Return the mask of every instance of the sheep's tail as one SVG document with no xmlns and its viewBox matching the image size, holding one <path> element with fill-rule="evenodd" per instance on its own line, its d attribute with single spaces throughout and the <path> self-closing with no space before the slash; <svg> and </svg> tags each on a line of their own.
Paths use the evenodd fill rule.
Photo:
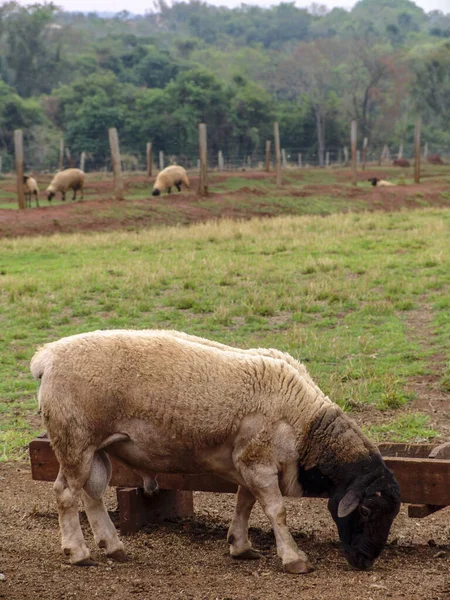
<svg viewBox="0 0 450 600">
<path fill-rule="evenodd" d="M 32 374 L 35 379 L 41 380 L 45 372 L 46 372 L 51 368 L 52 362 L 53 354 L 50 348 L 46 345 L 37 350 L 30 363 L 30 369 Z M 39 409 L 43 408 L 41 407 L 41 394 L 39 389 L 38 396 L 38 401 Z"/>
<path fill-rule="evenodd" d="M 188 177 L 186 173 L 183 173 L 182 180 L 184 184 L 185 184 L 187 188 L 190 188 L 190 183 Z"/>
</svg>

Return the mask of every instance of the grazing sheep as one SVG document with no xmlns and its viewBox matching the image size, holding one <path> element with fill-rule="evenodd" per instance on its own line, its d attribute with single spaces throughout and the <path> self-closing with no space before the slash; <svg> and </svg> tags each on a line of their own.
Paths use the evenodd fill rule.
<svg viewBox="0 0 450 600">
<path fill-rule="evenodd" d="M 81 190 L 81 200 L 84 196 L 85 173 L 81 170 L 76 168 L 70 168 L 56 173 L 45 192 L 50 202 L 57 192 L 61 192 L 62 200 L 65 201 L 65 194 L 70 189 L 74 190 L 72 200 L 75 200 L 77 191 Z"/>
<path fill-rule="evenodd" d="M 183 167 L 174 165 L 175 166 L 169 166 L 164 169 L 157 175 L 152 194 L 154 196 L 159 196 L 164 190 L 171 194 L 171 189 L 174 185 L 180 193 L 181 189 L 181 184 L 184 183 L 189 190 L 190 184 L 186 171 Z"/>
<path fill-rule="evenodd" d="M 382 187 L 394 186 L 397 185 L 386 180 L 382 180 L 378 178 L 374 177 L 367 180 L 375 187 L 375 186 Z"/>
<path fill-rule="evenodd" d="M 289 355 L 273 349 L 241 350 L 178 332 L 152 330 L 134 331 L 116 330 L 78 334 L 43 346 L 30 362 L 33 376 L 41 380 L 38 398 L 43 417 L 60 469 L 54 488 L 57 502 L 63 549 L 74 565 L 92 564 L 79 522 L 77 503 L 81 495 L 96 543 L 112 558 L 121 562 L 127 558 L 102 500 L 111 472 L 108 454 L 124 462 L 142 476 L 146 490 L 155 490 L 153 472 L 214 473 L 239 485 L 235 513 L 227 534 L 232 558 L 257 558 L 248 538 L 248 518 L 257 499 L 274 528 L 278 554 L 287 572 L 304 574 L 312 569 L 307 556 L 298 548 L 287 527 L 283 495 L 301 496 L 303 492 L 329 495 L 329 511 L 335 520 L 346 558 L 351 565 L 362 570 L 371 566 L 383 549 L 400 504 L 398 484 L 377 450 L 352 420 L 314 385 L 305 367 Z"/>
<path fill-rule="evenodd" d="M 394 165 L 392 166 L 405 167 L 410 167 L 410 162 L 406 159 L 394 159 L 392 164 Z"/>
<path fill-rule="evenodd" d="M 445 164 L 441 157 L 440 158 L 439 154 L 431 154 L 427 156 L 427 161 L 429 164 L 438 165 L 443 165 Z"/>
<path fill-rule="evenodd" d="M 23 177 L 24 191 L 25 207 L 31 207 L 32 201 L 32 196 L 34 195 L 37 208 L 39 206 L 39 202 L 38 198 L 39 190 L 37 182 L 34 178 L 30 176 L 24 175 Z"/>
</svg>

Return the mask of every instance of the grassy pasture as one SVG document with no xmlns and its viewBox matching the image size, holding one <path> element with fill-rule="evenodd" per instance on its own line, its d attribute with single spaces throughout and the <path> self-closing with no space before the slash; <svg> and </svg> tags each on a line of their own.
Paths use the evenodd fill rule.
<svg viewBox="0 0 450 600">
<path fill-rule="evenodd" d="M 439 355 L 442 389 L 450 388 L 450 251 L 450 212 L 446 209 L 422 209 L 415 211 L 391 213 L 334 214 L 325 218 L 317 216 L 291 216 L 265 220 L 209 222 L 188 227 L 164 227 L 132 232 L 77 234 L 0 240 L 0 454 L 0 460 L 20 457 L 28 440 L 41 428 L 36 405 L 37 385 L 29 373 L 29 360 L 39 344 L 67 335 L 100 328 L 175 328 L 241 347 L 270 346 L 285 350 L 305 363 L 322 389 L 348 411 L 401 409 L 412 397 L 407 384 L 410 378 L 433 372 Z M 420 440 L 438 435 L 428 427 L 426 416 L 399 412 L 393 423 L 369 427 L 369 433 L 376 439 Z M 425 331 L 412 330 L 409 316 L 425 306 L 431 310 L 431 319 Z"/>
</svg>

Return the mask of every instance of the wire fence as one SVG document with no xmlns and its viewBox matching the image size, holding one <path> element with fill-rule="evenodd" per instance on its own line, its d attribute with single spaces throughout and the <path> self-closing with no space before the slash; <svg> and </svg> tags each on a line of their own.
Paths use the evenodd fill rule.
<svg viewBox="0 0 450 600">
<path fill-rule="evenodd" d="M 282 149 L 282 167 L 286 169 L 317 167 L 340 167 L 349 166 L 351 162 L 350 146 L 325 149 L 320 160 L 317 148 L 305 147 Z M 213 170 L 228 171 L 251 170 L 264 170 L 266 161 L 265 149 L 260 149 L 249 154 L 240 152 L 230 153 L 208 151 L 208 169 Z M 414 153 L 412 144 L 399 147 L 394 145 L 366 149 L 365 155 L 362 149 L 357 149 L 357 165 L 362 166 L 363 162 L 374 165 L 390 166 L 393 160 L 401 158 L 413 164 Z M 153 149 L 153 174 L 170 165 L 179 164 L 190 170 L 199 169 L 199 158 L 183 153 L 169 154 Z M 69 161 L 64 155 L 63 168 L 84 166 L 85 172 L 112 172 L 111 156 L 107 155 L 102 158 L 85 155 L 84 163 L 80 164 L 82 157 L 74 153 Z M 433 164 L 450 163 L 450 147 L 428 142 L 422 145 L 422 160 Z M 44 164 L 39 160 L 27 160 L 25 147 L 25 173 L 50 174 L 60 169 L 60 162 L 57 156 Z M 123 171 L 147 171 L 146 152 L 138 155 L 125 153 L 121 155 L 121 163 Z M 14 171 L 14 156 L 0 154 L 0 175 Z M 270 158 L 270 170 L 275 169 L 275 161 L 273 147 Z"/>
</svg>

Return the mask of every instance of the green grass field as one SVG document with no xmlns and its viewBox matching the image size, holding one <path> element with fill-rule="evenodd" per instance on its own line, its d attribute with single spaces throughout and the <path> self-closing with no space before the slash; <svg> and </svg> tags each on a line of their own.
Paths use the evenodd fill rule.
<svg viewBox="0 0 450 600">
<path fill-rule="evenodd" d="M 322 389 L 346 410 L 361 410 L 366 404 L 381 411 L 402 408 L 411 398 L 407 378 L 434 372 L 436 356 L 443 357 L 441 386 L 448 390 L 450 378 L 450 251 L 450 211 L 446 209 L 424 209 L 409 212 L 290 217 L 241 222 L 223 221 L 184 227 L 165 227 L 142 231 L 60 235 L 0 240 L 0 460 L 20 457 L 28 440 L 41 429 L 36 400 L 37 384 L 29 374 L 29 361 L 38 345 L 66 335 L 102 328 L 174 328 L 241 347 L 268 346 L 285 350 L 304 362 Z M 419 440 L 436 436 L 424 416 L 399 412 L 399 417 L 387 428 L 382 424 L 368 429 L 375 439 Z M 412 329 L 409 316 L 425 305 L 431 310 L 431 321 L 424 332 Z"/>
</svg>

